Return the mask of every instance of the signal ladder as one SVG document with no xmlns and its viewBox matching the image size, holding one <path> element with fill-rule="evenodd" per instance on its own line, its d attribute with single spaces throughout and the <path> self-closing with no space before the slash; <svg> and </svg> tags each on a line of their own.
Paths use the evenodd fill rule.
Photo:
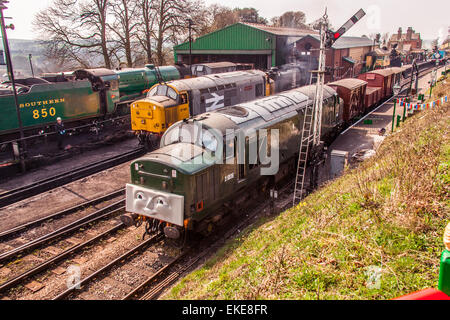
<svg viewBox="0 0 450 320">
<path fill-rule="evenodd" d="M 321 129 L 322 106 L 324 85 L 325 65 L 325 52 L 326 26 L 323 22 L 321 25 L 320 39 L 321 38 L 318 70 L 311 71 L 310 84 L 312 84 L 314 77 L 316 82 L 316 87 L 314 99 L 312 106 L 307 103 L 303 125 L 303 127 L 299 151 L 297 169 L 296 180 L 294 188 L 293 205 L 294 206 L 303 199 L 304 193 L 306 194 L 305 188 L 304 190 L 306 170 L 308 159 L 310 144 L 314 147 L 320 144 Z"/>
<path fill-rule="evenodd" d="M 293 207 L 299 201 L 303 198 L 304 187 L 308 155 L 309 151 L 309 145 L 313 142 L 314 134 L 312 134 L 313 121 L 314 111 L 314 104 L 310 105 L 308 100 L 307 105 L 305 110 L 299 152 L 297 168 L 296 179 L 294 188 Z"/>
<path fill-rule="evenodd" d="M 316 82 L 316 88 L 313 105 L 306 107 L 300 144 L 297 171 L 293 201 L 293 207 L 297 201 L 303 199 L 304 188 L 306 169 L 310 145 L 312 146 L 312 155 L 311 159 L 313 174 L 310 182 L 312 187 L 314 188 L 318 179 L 316 170 L 322 161 L 320 154 L 322 146 L 321 137 L 321 127 L 324 85 L 326 48 L 330 48 L 336 40 L 337 40 L 349 29 L 365 15 L 364 11 L 361 9 L 351 18 L 336 32 L 329 30 L 328 16 L 326 9 L 320 25 L 320 49 L 318 70 L 311 72 L 310 83 L 312 85 L 314 77 Z"/>
</svg>

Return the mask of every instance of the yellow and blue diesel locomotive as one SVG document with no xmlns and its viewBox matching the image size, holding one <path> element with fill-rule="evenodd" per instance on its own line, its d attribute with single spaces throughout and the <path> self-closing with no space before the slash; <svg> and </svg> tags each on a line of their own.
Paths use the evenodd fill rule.
<svg viewBox="0 0 450 320">
<path fill-rule="evenodd" d="M 132 128 L 137 134 L 141 143 L 149 149 L 154 149 L 157 145 L 161 136 L 171 125 L 180 120 L 206 112 L 267 96 L 274 93 L 298 87 L 301 81 L 297 68 L 292 70 L 265 72 L 257 70 L 245 70 L 208 75 L 195 78 L 178 80 L 157 84 L 150 89 L 145 99 L 139 100 L 131 104 L 131 118 Z"/>
</svg>

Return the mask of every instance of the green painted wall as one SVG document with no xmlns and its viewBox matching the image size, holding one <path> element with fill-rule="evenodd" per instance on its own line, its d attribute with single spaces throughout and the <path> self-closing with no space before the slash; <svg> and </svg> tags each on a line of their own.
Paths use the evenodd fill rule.
<svg viewBox="0 0 450 320">
<path fill-rule="evenodd" d="M 252 51 L 263 50 L 270 50 L 272 53 L 272 64 L 275 65 L 276 57 L 276 37 L 275 35 L 241 23 L 238 23 L 198 38 L 192 42 L 192 50 L 197 52 L 202 51 L 213 51 L 218 54 L 225 54 L 232 53 L 229 51 L 239 51 L 243 50 L 248 51 L 248 54 L 252 54 Z M 179 54 L 186 54 L 186 51 L 189 51 L 189 42 L 187 42 L 174 47 L 174 55 L 176 62 Z M 266 39 L 272 39 L 269 41 Z M 216 51 L 222 51 L 220 53 Z"/>
</svg>

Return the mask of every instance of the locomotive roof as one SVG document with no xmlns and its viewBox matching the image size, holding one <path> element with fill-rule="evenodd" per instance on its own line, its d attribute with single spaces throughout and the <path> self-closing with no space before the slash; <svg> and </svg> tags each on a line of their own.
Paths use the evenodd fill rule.
<svg viewBox="0 0 450 320">
<path fill-rule="evenodd" d="M 222 73 L 215 74 L 209 75 L 193 78 L 178 80 L 174 80 L 166 83 L 180 91 L 187 90 L 191 90 L 207 88 L 212 86 L 216 86 L 229 84 L 234 83 L 240 80 L 247 80 L 253 77 L 261 77 L 265 75 L 265 73 L 261 71 L 257 70 L 247 70 L 243 71 L 238 71 Z"/>
<path fill-rule="evenodd" d="M 136 103 L 138 104 L 142 102 L 152 103 L 156 102 L 160 104 L 164 107 L 170 107 L 176 105 L 176 100 L 170 98 L 165 96 L 152 96 L 151 98 L 147 98 L 141 99 L 135 102 Z"/>
<path fill-rule="evenodd" d="M 379 69 L 368 72 L 366 73 L 371 73 L 378 74 L 385 77 L 393 74 L 395 72 L 391 69 L 393 68 L 387 68 L 385 69 Z"/>
<path fill-rule="evenodd" d="M 354 78 L 345 78 L 347 79 L 343 79 L 332 82 L 333 83 L 328 83 L 328 85 L 332 85 L 339 86 L 350 89 L 351 90 L 362 86 L 367 85 L 367 82 L 363 80 Z"/>
<path fill-rule="evenodd" d="M 239 129 L 235 122 L 231 121 L 226 117 L 219 113 L 213 112 L 204 113 L 188 119 L 180 121 L 180 124 L 184 123 L 188 123 L 201 122 L 203 126 L 207 128 L 211 128 L 219 130 L 225 135 L 226 129 Z"/>
<path fill-rule="evenodd" d="M 289 116 L 303 108 L 308 104 L 312 104 L 313 101 L 310 95 L 314 95 L 315 90 L 315 86 L 307 86 L 291 90 L 275 95 L 230 107 L 227 107 L 215 110 L 214 113 L 218 113 L 222 114 L 232 121 L 237 125 L 241 126 L 250 121 L 254 120 L 262 124 Z M 325 85 L 324 90 L 324 99 L 332 96 L 337 93 L 331 88 Z M 258 124 L 254 124 L 254 129 L 257 129 Z"/>
<path fill-rule="evenodd" d="M 74 71 L 75 74 L 78 78 L 80 74 L 80 76 L 91 75 L 95 77 L 112 76 L 117 74 L 113 71 L 105 68 L 98 68 L 96 69 L 81 69 Z"/>
<path fill-rule="evenodd" d="M 197 157 L 201 156 L 209 159 L 208 154 L 204 152 L 203 148 L 195 144 L 179 142 L 179 143 L 171 144 L 151 152 L 136 160 L 137 161 L 148 161 L 157 162 L 177 169 L 186 174 L 192 174 L 202 170 L 211 165 L 203 161 L 194 161 Z"/>
<path fill-rule="evenodd" d="M 312 101 L 314 100 L 316 85 L 307 85 L 309 86 L 304 86 L 293 90 L 297 90 L 302 93 L 309 97 L 309 100 Z M 324 99 L 328 98 L 336 94 L 336 91 L 332 88 L 326 85 L 325 84 L 323 95 Z"/>
<path fill-rule="evenodd" d="M 315 92 L 315 86 L 307 86 L 288 91 L 275 95 L 229 107 L 225 107 L 187 119 L 178 122 L 169 128 L 162 137 L 162 145 L 164 142 L 165 138 L 174 133 L 177 128 L 186 125 L 192 125 L 201 124 L 204 129 L 215 129 L 221 132 L 224 137 L 227 133 L 226 129 L 240 130 L 264 128 L 269 122 L 273 123 L 296 115 L 298 111 L 313 103 L 312 99 L 308 95 Z M 202 170 L 210 165 L 215 160 L 202 147 L 189 143 L 181 142 L 165 145 L 165 146 L 146 155 L 140 160 L 145 160 L 163 163 L 186 173 L 192 174 Z M 325 99 L 334 95 L 336 91 L 325 85 L 324 92 Z M 210 159 L 209 165 L 206 161 L 194 161 L 200 156 Z"/>
</svg>

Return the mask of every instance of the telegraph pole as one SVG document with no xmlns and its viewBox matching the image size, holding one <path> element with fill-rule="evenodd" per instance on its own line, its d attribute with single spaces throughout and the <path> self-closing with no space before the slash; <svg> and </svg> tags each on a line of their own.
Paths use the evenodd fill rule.
<svg viewBox="0 0 450 320">
<path fill-rule="evenodd" d="M 189 33 L 189 63 L 190 75 L 192 78 L 192 38 L 191 34 L 192 30 L 192 25 L 194 25 L 193 21 L 191 19 L 187 19 L 188 23 Z"/>
<path fill-rule="evenodd" d="M 34 73 L 32 61 L 32 54 L 29 54 L 29 61 L 32 74 L 33 79 L 34 77 Z"/>
<path fill-rule="evenodd" d="M 8 26 L 5 25 L 5 19 L 3 10 L 7 9 L 6 4 L 10 2 L 7 0 L 0 0 L 0 16 L 1 30 L 4 50 L 5 52 L 7 68 L 8 75 L 11 82 L 13 91 L 14 99 L 16 107 L 16 111 L 18 122 L 20 135 L 19 152 L 19 158 L 21 163 L 21 167 L 23 172 L 26 170 L 23 153 L 26 148 L 24 138 L 23 126 L 20 111 L 16 89 L 15 82 L 13 67 L 11 60 L 10 50 L 9 48 L 6 29 L 9 28 L 14 30 L 14 25 L 12 24 Z"/>
</svg>

